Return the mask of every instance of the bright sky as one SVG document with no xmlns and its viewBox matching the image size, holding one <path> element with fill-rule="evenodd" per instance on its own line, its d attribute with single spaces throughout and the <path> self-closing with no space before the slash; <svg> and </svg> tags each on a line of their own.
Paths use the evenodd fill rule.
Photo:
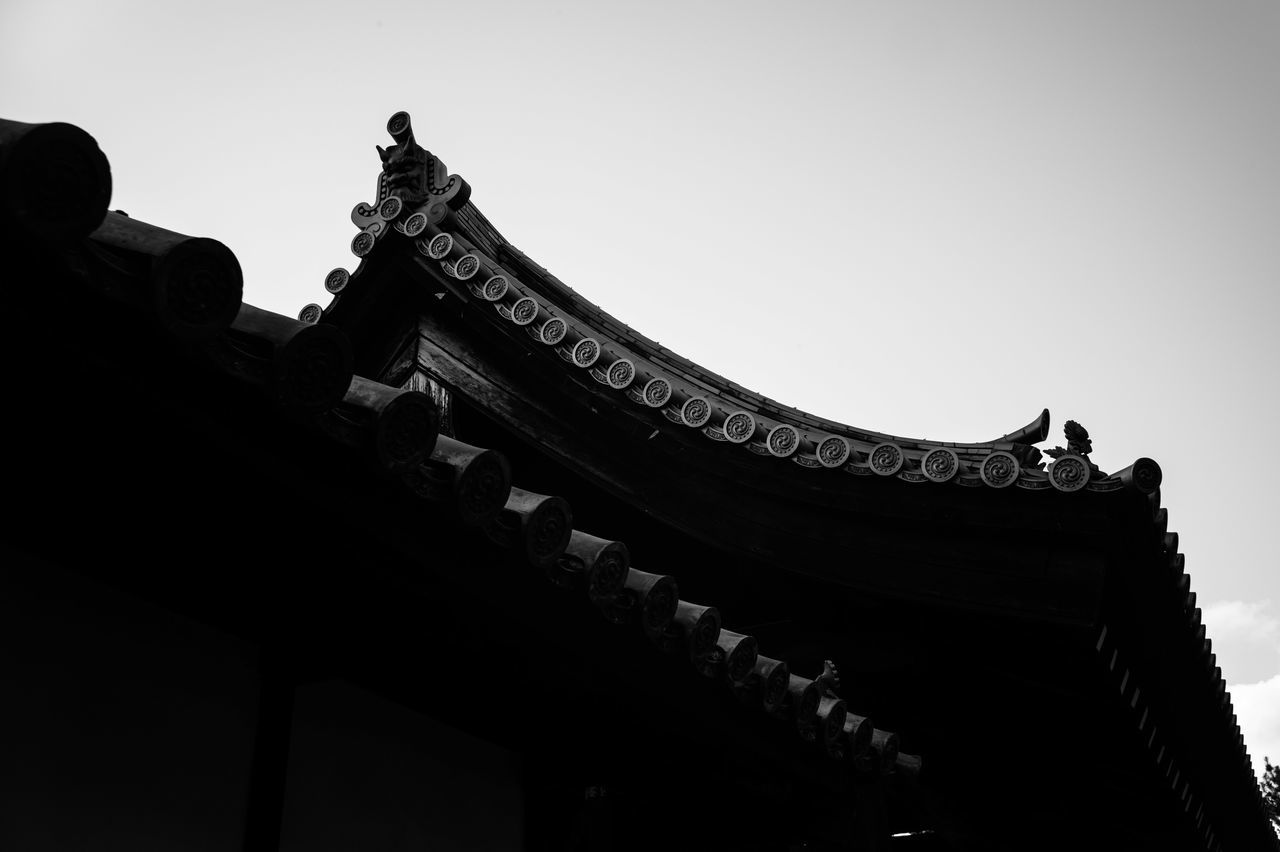
<svg viewBox="0 0 1280 852">
<path fill-rule="evenodd" d="M 1265 0 L 1033 2 L 576 2 L 224 3 L 7 0 L 0 5 L 0 116 L 27 121 L 70 121 L 94 134 L 113 165 L 114 207 L 178 231 L 221 239 L 242 259 L 248 301 L 293 316 L 306 301 L 328 302 L 321 279 L 332 266 L 352 268 L 350 207 L 372 199 L 388 115 L 408 109 L 419 140 L 473 185 L 473 200 L 508 238 L 593 302 L 672 349 L 781 401 L 868 429 L 933 439 L 984 440 L 1018 427 L 1049 406 L 1056 430 L 1070 417 L 1091 430 L 1098 464 L 1114 470 L 1145 454 L 1164 467 L 1163 493 L 1254 759 L 1280 758 L 1280 584 L 1270 533 L 1280 516 L 1276 471 L 1260 467 L 1257 445 L 1276 423 L 1280 257 L 1280 5 Z"/>
</svg>

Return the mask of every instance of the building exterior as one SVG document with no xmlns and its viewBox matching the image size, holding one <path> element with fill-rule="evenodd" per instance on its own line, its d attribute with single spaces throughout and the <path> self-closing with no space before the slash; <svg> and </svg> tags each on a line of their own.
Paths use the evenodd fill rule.
<svg viewBox="0 0 1280 852">
<path fill-rule="evenodd" d="M 243 304 L 240 268 L 226 247 L 109 212 L 110 168 L 90 136 L 66 125 L 0 124 L 0 188 L 16 321 L 3 343 L 14 377 L 3 619 L 10 649 L 0 844 L 5 848 L 388 849 L 1274 849 L 1244 745 L 1160 496 L 1161 469 L 1148 458 L 1112 474 L 1093 465 L 1088 431 L 1068 420 L 1065 447 L 1045 451 L 1049 413 L 988 443 L 943 443 L 888 436 L 791 409 L 708 372 L 613 319 L 511 245 L 471 203 L 469 185 L 416 143 L 407 113 L 395 114 L 374 200 L 354 208 L 356 269 L 327 276 L 328 306 L 308 305 L 296 321 Z"/>
</svg>

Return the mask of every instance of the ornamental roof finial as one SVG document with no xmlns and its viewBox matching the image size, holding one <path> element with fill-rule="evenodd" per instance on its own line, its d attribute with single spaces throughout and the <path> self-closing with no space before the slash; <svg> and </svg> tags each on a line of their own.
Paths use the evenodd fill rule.
<svg viewBox="0 0 1280 852">
<path fill-rule="evenodd" d="M 1067 448 L 1059 446 L 1046 450 L 1045 454 L 1054 459 L 1059 459 L 1068 455 L 1077 455 L 1088 464 L 1091 472 L 1090 479 L 1097 479 L 1106 476 L 1089 457 L 1093 449 L 1088 430 L 1075 420 L 1067 420 L 1064 425 L 1064 434 L 1067 440 Z"/>
</svg>

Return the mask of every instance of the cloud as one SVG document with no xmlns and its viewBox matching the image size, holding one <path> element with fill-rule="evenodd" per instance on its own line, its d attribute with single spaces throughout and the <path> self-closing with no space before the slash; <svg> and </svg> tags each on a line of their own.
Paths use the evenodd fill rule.
<svg viewBox="0 0 1280 852">
<path fill-rule="evenodd" d="M 1269 756 L 1274 764 L 1280 762 L 1280 673 L 1257 683 L 1235 685 L 1230 689 L 1231 699 L 1256 773 L 1260 776 L 1264 768 L 1263 761 L 1264 756 Z"/>
<path fill-rule="evenodd" d="M 1246 638 L 1254 641 L 1275 643 L 1280 642 L 1280 619 L 1267 613 L 1271 606 L 1269 598 L 1257 602 L 1231 601 L 1221 601 L 1208 604 L 1202 611 L 1204 622 L 1226 635 Z"/>
<path fill-rule="evenodd" d="M 1251 602 L 1232 600 L 1210 603 L 1203 608 L 1202 619 L 1228 683 L 1258 683 L 1280 673 L 1280 618 L 1273 614 L 1270 600 Z"/>
<path fill-rule="evenodd" d="M 1270 757 L 1273 763 L 1280 763 L 1280 617 L 1274 614 L 1270 599 L 1252 602 L 1229 600 L 1207 604 L 1202 610 L 1202 620 L 1229 685 L 1231 698 L 1256 773 L 1260 776 L 1264 768 L 1263 757 Z"/>
</svg>

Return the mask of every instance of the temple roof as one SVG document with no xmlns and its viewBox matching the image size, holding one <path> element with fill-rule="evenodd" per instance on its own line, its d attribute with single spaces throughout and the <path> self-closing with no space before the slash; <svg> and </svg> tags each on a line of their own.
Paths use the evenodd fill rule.
<svg viewBox="0 0 1280 852">
<path fill-rule="evenodd" d="M 396 146 L 386 153 L 374 203 L 355 207 L 357 269 L 335 269 L 324 281 L 332 302 L 304 307 L 299 319 L 333 323 L 356 335 L 398 310 L 417 314 L 415 366 L 511 432 L 636 508 L 726 550 L 881 596 L 1070 624 L 1083 632 L 1130 716 L 1136 740 L 1159 776 L 1168 784 L 1210 849 L 1219 841 L 1197 796 L 1256 807 L 1257 793 L 1245 746 L 1165 512 L 1160 506 L 1161 468 L 1146 457 L 1110 475 L 1093 465 L 1088 430 L 1067 420 L 1067 446 L 1048 450 L 1049 464 L 1034 446 L 1049 436 L 1048 410 L 1025 426 L 984 442 L 932 441 L 900 437 L 839 423 L 775 402 L 681 357 L 611 316 L 511 245 L 472 202 L 470 186 L 415 142 L 408 114 L 396 113 L 387 124 Z M 1219 744 L 1191 759 L 1198 740 Z M 405 297 L 413 289 L 429 298 Z"/>
<path fill-rule="evenodd" d="M 1067 447 L 1046 451 L 1055 458 L 1046 465 L 1036 444 L 1048 436 L 1049 411 L 989 442 L 913 440 L 837 423 L 773 401 L 693 363 L 633 330 L 575 292 L 508 242 L 472 202 L 470 185 L 415 142 L 408 114 L 396 113 L 387 125 L 396 145 L 384 152 L 374 203 L 357 204 L 351 218 L 360 229 L 350 246 L 361 262 L 353 272 L 335 268 L 324 280 L 332 302 L 304 307 L 299 319 L 338 326 L 350 335 L 365 368 L 398 383 L 405 369 L 418 370 L 525 443 L 625 502 L 694 538 L 737 556 L 839 582 L 878 595 L 1089 626 L 1097 620 L 1106 569 L 1095 560 L 1081 560 L 1056 541 L 1063 530 L 1097 525 L 1118 532 L 1119 506 L 1157 496 L 1162 472 L 1150 458 L 1108 475 L 1091 462 L 1088 431 L 1069 420 Z M 922 527 L 947 532 L 946 547 L 904 547 Z M 1049 575 L 1025 569 L 1027 547 L 1053 568 Z M 416 321 L 415 340 L 401 344 L 395 327 Z M 1055 574 L 1070 571 L 1075 581 L 1065 590 Z"/>
<path fill-rule="evenodd" d="M 903 617 L 915 629 L 937 623 L 937 635 L 909 639 L 948 664 L 922 669 L 952 689 L 965 682 L 946 654 L 956 627 L 972 629 L 975 645 L 1002 637 L 1008 646 L 974 662 L 993 673 L 1038 656 L 1056 661 L 1051 672 L 1012 671 L 991 699 L 1046 712 L 1045 724 L 1072 725 L 1120 752 L 1099 770 L 1098 790 L 1080 799 L 1102 808 L 1110 797 L 1153 818 L 1174 815 L 1167 837 L 1181 848 L 1273 848 L 1240 730 L 1159 492 L 1160 468 L 1145 458 L 1118 474 L 1104 475 L 1090 463 L 1087 432 L 1068 430 L 1069 446 L 1042 472 L 1032 444 L 1047 437 L 1047 412 L 1019 431 L 976 444 L 915 441 L 848 427 L 779 405 L 691 364 L 610 318 L 510 246 L 469 201 L 469 187 L 413 143 L 407 115 L 398 112 L 388 126 L 399 147 L 386 154 L 376 203 L 356 207 L 358 270 L 329 275 L 330 307 L 309 306 L 298 321 L 242 304 L 240 265 L 220 242 L 180 235 L 107 210 L 100 168 L 69 169 L 85 190 L 66 198 L 71 227 L 49 225 L 48 205 L 6 195 L 3 212 L 11 254 L 20 259 L 17 301 L 21 321 L 6 345 L 14 362 L 38 350 L 43 369 L 74 370 L 101 430 L 125 441 L 140 406 L 193 435 L 219 435 L 286 479 L 303 470 L 374 500 L 384 514 L 375 520 L 353 507 L 347 529 L 424 562 L 440 554 L 471 595 L 508 559 L 577 595 L 578 605 L 649 639 L 664 666 L 678 659 L 754 709 L 756 723 L 733 740 L 774 765 L 830 783 L 830 773 L 912 775 L 920 761 L 897 755 L 897 738 L 856 713 L 839 688 L 857 690 L 858 665 L 791 671 L 786 655 L 719 610 L 717 595 L 685 601 L 667 565 L 684 565 L 680 553 L 643 550 L 604 526 L 576 529 L 573 501 L 511 486 L 527 482 L 505 453 L 438 434 L 438 403 L 386 379 L 400 363 L 427 370 L 506 430 L 513 459 L 522 440 L 602 486 L 616 488 L 640 514 L 687 491 L 697 500 L 738 486 L 746 503 L 782 513 L 774 529 L 753 536 L 744 524 L 707 530 L 703 517 L 672 521 L 729 551 L 746 546 L 762 561 L 805 572 L 834 587 L 864 581 L 894 602 L 861 636 Z M 973 695 L 945 694 L 955 708 L 924 706 L 934 684 L 903 677 L 866 693 L 894 708 L 906 746 L 940 729 L 950 794 L 963 797 L 964 763 L 991 752 L 954 734 L 986 719 L 991 707 Z M 686 480 L 659 494 L 609 478 L 620 470 L 638 478 L 660 453 L 716 483 L 707 491 Z M 47 388 L 31 399 L 56 424 L 84 416 L 78 402 Z M 0 159 L 7 193 L 14 183 L 15 140 L 30 138 L 30 125 L 2 124 Z M 619 433 L 564 435 L 565 421 L 587 410 Z M 378 346 L 397 321 L 410 325 L 410 358 Z M 62 455 L 55 439 L 28 428 L 20 440 L 54 460 Z M 1011 714 L 1002 724 L 1031 743 L 1037 720 Z M 48 346 L 52 316 L 69 325 L 73 346 Z M 814 556 L 857 558 L 857 572 L 808 564 Z M 681 699 L 693 716 L 716 719 L 714 701 Z M 965 604 L 944 618 L 914 605 L 926 600 Z M 769 716 L 789 720 L 794 742 L 780 751 L 771 732 L 787 726 Z M 411 535 L 388 533 L 386 516 L 412 524 Z M 1072 754 L 1057 759 L 1087 767 L 1104 756 Z M 461 571 L 478 562 L 488 566 L 479 578 Z M 1041 733 L 1041 745 L 1071 733 Z M 885 605 L 875 597 L 860 618 Z"/>
</svg>

